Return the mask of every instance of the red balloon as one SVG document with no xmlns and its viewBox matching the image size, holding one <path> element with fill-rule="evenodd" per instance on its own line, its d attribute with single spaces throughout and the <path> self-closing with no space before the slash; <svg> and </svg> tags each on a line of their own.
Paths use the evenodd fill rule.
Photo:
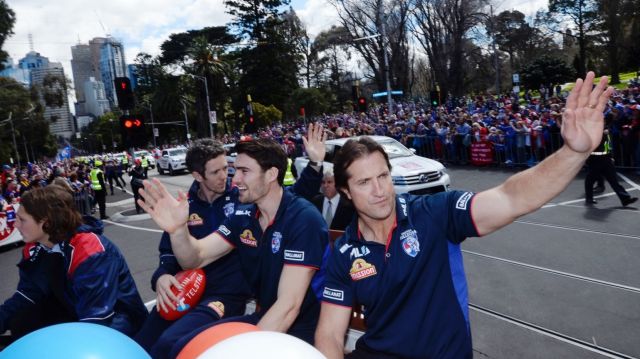
<svg viewBox="0 0 640 359">
<path fill-rule="evenodd" d="M 198 303 L 204 292 L 206 281 L 204 271 L 201 269 L 195 269 L 191 270 L 187 270 L 177 273 L 175 277 L 177 281 L 181 284 L 183 290 L 178 290 L 174 287 L 172 287 L 173 293 L 177 296 L 178 301 L 173 303 L 176 308 L 175 310 L 167 307 L 168 313 L 161 309 L 159 311 L 159 315 L 166 320 L 173 321 L 178 319 L 184 315 Z"/>
<path fill-rule="evenodd" d="M 176 359 L 194 359 L 196 358 L 211 347 L 224 340 L 236 335 L 261 330 L 256 326 L 251 324 L 240 322 L 227 322 L 212 327 L 205 330 L 193 338 L 181 351 L 178 355 Z"/>
</svg>

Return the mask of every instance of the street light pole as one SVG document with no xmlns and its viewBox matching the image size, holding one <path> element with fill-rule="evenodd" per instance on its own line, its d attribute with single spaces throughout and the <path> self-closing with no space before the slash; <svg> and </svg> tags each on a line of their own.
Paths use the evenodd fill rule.
<svg viewBox="0 0 640 359">
<path fill-rule="evenodd" d="M 210 133 L 210 137 L 213 138 L 213 127 L 211 122 L 211 118 L 210 101 L 208 90 L 208 83 L 206 75 L 202 76 L 190 74 L 190 76 L 204 81 L 206 98 L 207 110 L 207 120 L 209 124 Z"/>
<path fill-rule="evenodd" d="M 19 168 L 21 166 L 21 162 L 19 153 L 15 136 L 15 132 L 12 119 L 12 112 L 10 112 L 9 115 L 8 119 L 4 121 L 8 121 L 11 127 L 12 137 L 13 141 L 14 149 L 16 153 L 16 157 L 18 165 Z"/>
<path fill-rule="evenodd" d="M 190 138 L 187 113 L 186 105 L 185 101 L 181 99 L 181 102 L 183 106 L 183 110 L 185 121 L 185 126 L 187 143 L 189 143 Z"/>
<path fill-rule="evenodd" d="M 150 112 L 151 121 L 152 129 L 152 135 L 154 148 L 156 148 L 157 147 L 156 142 L 155 128 L 153 112 L 152 105 L 151 103 L 148 103 L 149 107 L 148 108 Z"/>
<path fill-rule="evenodd" d="M 386 87 L 387 97 L 389 116 L 390 117 L 392 113 L 392 106 L 393 104 L 392 99 L 390 79 L 390 73 L 388 56 L 387 51 L 385 44 L 385 41 L 387 37 L 386 32 L 386 24 L 385 26 L 386 19 L 382 23 L 382 48 L 384 57 L 385 73 Z"/>
</svg>

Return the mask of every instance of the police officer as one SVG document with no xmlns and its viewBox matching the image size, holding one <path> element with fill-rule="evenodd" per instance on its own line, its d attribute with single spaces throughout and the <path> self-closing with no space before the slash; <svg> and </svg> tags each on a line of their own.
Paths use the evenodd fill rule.
<svg viewBox="0 0 640 359">
<path fill-rule="evenodd" d="M 141 164 L 143 169 L 145 173 L 145 177 L 148 177 L 148 172 L 149 162 L 145 155 L 143 154 L 141 157 Z"/>
<path fill-rule="evenodd" d="M 142 211 L 142 210 L 137 201 L 140 198 L 139 189 L 143 187 L 143 182 L 147 177 L 146 173 L 142 166 L 142 162 L 141 159 L 135 159 L 134 166 L 129 173 L 131 179 L 130 183 L 134 197 L 134 201 L 137 215 Z"/>
<path fill-rule="evenodd" d="M 106 187 L 104 179 L 104 173 L 102 169 L 103 165 L 102 160 L 96 159 L 94 162 L 94 166 L 91 170 L 89 174 L 90 179 L 91 183 L 91 187 L 94 192 L 94 201 L 98 204 L 99 208 L 100 215 L 100 219 L 106 219 L 110 218 L 106 214 Z"/>
<path fill-rule="evenodd" d="M 610 150 L 610 137 L 607 129 L 605 129 L 600 144 L 591 154 L 587 160 L 588 172 L 584 182 L 585 190 L 585 201 L 587 205 L 592 205 L 598 202 L 593 198 L 594 190 L 593 185 L 604 177 L 618 196 L 624 207 L 637 201 L 638 197 L 631 197 L 627 191 L 619 184 Z M 604 188 L 604 186 L 599 184 L 598 187 Z"/>
<path fill-rule="evenodd" d="M 291 158 L 287 158 L 287 168 L 285 174 L 283 185 L 286 187 L 291 186 L 296 182 L 294 176 L 292 172 L 292 162 Z"/>
</svg>

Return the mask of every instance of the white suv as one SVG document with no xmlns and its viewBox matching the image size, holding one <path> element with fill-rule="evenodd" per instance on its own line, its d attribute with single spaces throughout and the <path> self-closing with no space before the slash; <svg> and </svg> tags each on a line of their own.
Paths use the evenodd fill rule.
<svg viewBox="0 0 640 359">
<path fill-rule="evenodd" d="M 399 142 L 392 138 L 383 136 L 368 136 L 372 139 L 380 144 L 388 155 L 392 168 L 391 173 L 394 186 L 397 193 L 425 194 L 431 194 L 449 190 L 450 184 L 450 178 L 444 166 L 438 161 L 415 155 L 413 151 L 408 149 Z M 350 139 L 357 139 L 357 137 L 327 140 L 326 143 L 326 153 L 324 161 L 324 167 L 333 167 L 333 159 L 338 150 Z M 302 173 L 308 162 L 308 157 L 297 157 L 294 163 L 298 175 Z"/>
<path fill-rule="evenodd" d="M 152 169 L 156 167 L 156 163 L 155 159 L 151 153 L 149 151 L 145 150 L 136 150 L 138 151 L 134 151 L 134 159 L 133 159 L 135 162 L 135 159 L 140 159 L 144 155 L 147 160 L 148 160 L 149 166 Z"/>
<path fill-rule="evenodd" d="M 187 170 L 186 160 L 186 156 L 187 150 L 184 148 L 171 148 L 162 150 L 161 155 L 158 160 L 157 164 L 159 173 L 163 175 L 166 170 L 170 175 L 174 175 L 176 171 Z"/>
</svg>

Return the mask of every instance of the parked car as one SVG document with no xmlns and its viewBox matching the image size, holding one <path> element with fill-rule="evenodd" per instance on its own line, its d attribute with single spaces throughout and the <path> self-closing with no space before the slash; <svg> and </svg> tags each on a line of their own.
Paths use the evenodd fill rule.
<svg viewBox="0 0 640 359">
<path fill-rule="evenodd" d="M 233 177 L 235 173 L 235 161 L 237 154 L 235 151 L 235 143 L 231 143 L 233 144 L 224 144 L 223 147 L 225 150 L 226 154 L 226 158 L 228 165 L 228 177 Z"/>
<path fill-rule="evenodd" d="M 156 167 L 156 161 L 153 156 L 149 151 L 145 150 L 136 150 L 138 151 L 134 151 L 134 156 L 133 160 L 141 158 L 144 155 L 147 160 L 148 160 L 149 166 L 152 169 Z"/>
<path fill-rule="evenodd" d="M 392 168 L 391 173 L 394 186 L 397 193 L 425 194 L 430 194 L 449 190 L 450 185 L 450 178 L 443 164 L 437 161 L 416 155 L 413 150 L 409 150 L 399 142 L 392 138 L 384 136 L 369 136 L 375 141 L 382 145 L 389 157 Z M 324 167 L 333 167 L 333 159 L 338 150 L 350 139 L 357 139 L 357 137 L 330 140 L 326 141 L 326 153 L 324 161 Z M 294 163 L 298 176 L 307 165 L 308 161 L 308 157 L 297 157 Z"/>
<path fill-rule="evenodd" d="M 157 163 L 157 167 L 159 174 L 164 174 L 166 170 L 170 175 L 174 175 L 176 171 L 187 170 L 186 160 L 186 156 L 187 150 L 184 148 L 171 148 L 162 150 L 159 158 Z"/>
</svg>

